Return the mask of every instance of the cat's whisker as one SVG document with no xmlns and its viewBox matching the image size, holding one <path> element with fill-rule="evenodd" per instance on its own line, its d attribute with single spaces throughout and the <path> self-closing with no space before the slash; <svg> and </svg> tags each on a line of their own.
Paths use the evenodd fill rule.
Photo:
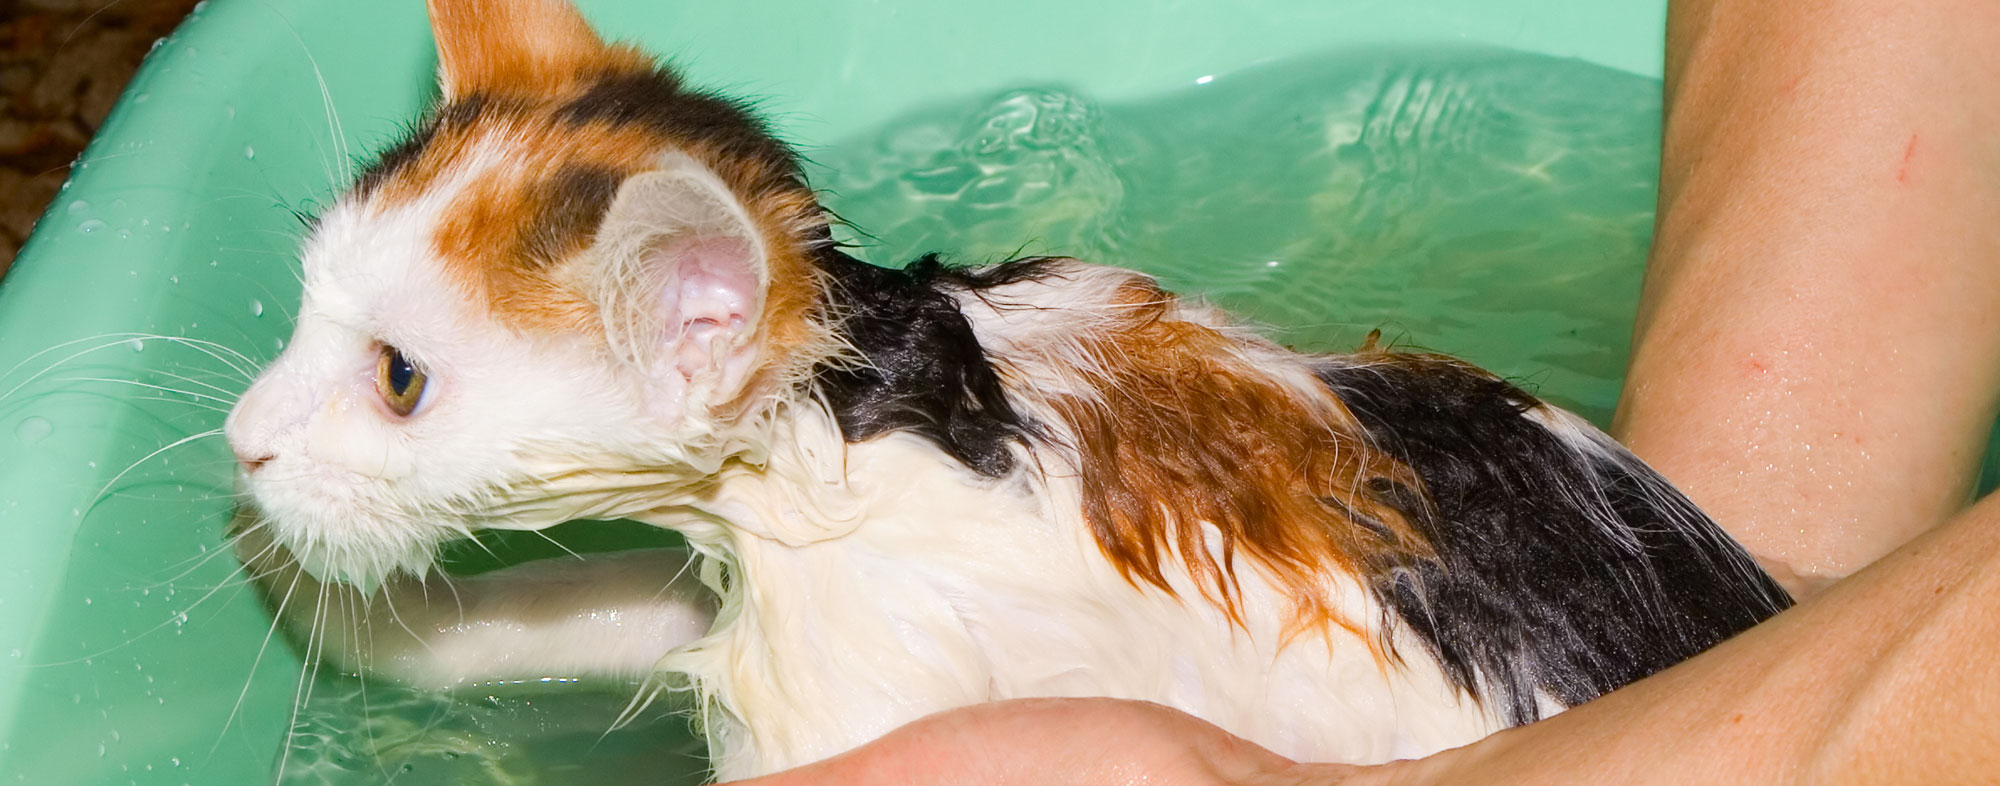
<svg viewBox="0 0 2000 786">
<path fill-rule="evenodd" d="M 257 369 L 262 365 L 258 361 L 239 350 L 219 342 L 183 336 L 170 336 L 154 334 L 146 334 L 139 337 L 149 340 L 156 340 L 189 347 L 205 354 L 222 363 L 233 371 L 246 383 L 255 379 Z"/>
<path fill-rule="evenodd" d="M 334 156 L 334 162 L 322 160 L 322 165 L 326 171 L 328 182 L 343 185 L 353 182 L 352 162 L 337 107 L 320 66 L 303 38 L 289 19 L 274 7 L 273 12 L 285 27 L 309 65 L 318 88 L 321 105 L 327 124 Z"/>
<path fill-rule="evenodd" d="M 233 406 L 243 392 L 241 388 L 231 388 L 198 378 L 190 374 L 176 372 L 158 368 L 155 373 L 192 385 L 198 386 L 211 391 L 214 396 L 225 399 L 224 406 Z"/>
<path fill-rule="evenodd" d="M 299 729 L 299 717 L 309 697 L 318 672 L 319 661 L 324 647 L 328 587 L 324 584 L 319 584 L 315 607 L 304 650 L 298 686 L 295 692 L 292 711 L 276 773 L 277 782 L 282 782 Z"/>
<path fill-rule="evenodd" d="M 462 624 L 465 619 L 465 613 L 463 599 L 457 587 L 448 574 L 441 571 L 437 574 L 443 586 L 452 594 L 457 619 Z"/>
<path fill-rule="evenodd" d="M 461 525 L 458 529 L 464 540 L 468 541 L 478 547 L 488 555 L 497 560 L 502 558 L 477 534 Z"/>
<path fill-rule="evenodd" d="M 641 684 L 638 691 L 607 729 L 598 738 L 599 743 L 610 734 L 626 727 L 637 720 L 639 716 L 655 702 L 661 693 L 668 689 L 667 684 L 650 675 Z"/>
<path fill-rule="evenodd" d="M 583 555 L 571 549 L 564 544 L 550 536 L 542 530 L 529 530 L 534 534 L 553 545 L 575 559 L 581 560 L 585 559 Z"/>
<path fill-rule="evenodd" d="M 288 227 L 284 229 L 258 228 L 244 230 L 245 234 L 258 234 L 275 236 L 283 239 L 289 243 L 295 244 L 303 239 L 303 235 L 293 228 Z M 267 251 L 263 253 L 282 254 L 289 257 L 290 253 L 277 251 Z"/>
<path fill-rule="evenodd" d="M 700 559 L 697 555 L 690 553 L 689 557 L 661 587 L 651 598 L 657 600 L 666 595 L 681 579 L 689 574 Z"/>
<path fill-rule="evenodd" d="M 297 259 L 297 253 L 292 251 L 264 248 L 258 248 L 230 245 L 218 245 L 215 249 L 238 255 L 265 257 L 272 257 L 282 261 L 287 264 L 295 263 Z M 277 232 L 274 230 L 262 230 L 266 232 Z"/>
<path fill-rule="evenodd" d="M 220 478 L 212 484 L 216 491 L 191 497 L 178 497 L 174 498 L 190 502 L 228 502 L 240 505 L 254 502 L 254 498 L 250 493 L 235 488 L 234 484 Z M 216 461 L 206 465 L 200 464 L 183 464 L 179 466 L 191 469 L 206 469 L 215 471 L 222 475 L 233 478 L 236 462 L 232 459 Z"/>
<path fill-rule="evenodd" d="M 258 668 L 262 660 L 285 617 L 285 612 L 292 600 L 300 581 L 304 576 L 304 571 L 297 571 L 281 597 L 272 617 L 272 622 L 254 658 L 243 686 L 229 713 L 217 734 L 217 738 L 207 755 L 210 759 L 218 751 L 230 727 L 243 708 Z"/>
<path fill-rule="evenodd" d="M 198 410 L 226 415 L 231 410 L 227 407 L 165 396 L 128 396 L 122 400 L 130 402 L 138 402 L 142 401 L 168 403 L 184 405 Z M 118 380 L 100 379 L 95 380 L 85 379 L 84 381 L 93 381 L 114 382 Z"/>
<path fill-rule="evenodd" d="M 359 693 L 362 705 L 362 720 L 369 757 L 374 763 L 384 786 L 391 786 L 400 773 L 392 771 L 383 757 L 375 731 L 366 669 L 356 669 L 356 677 L 360 684 Z M 354 663 L 364 662 L 362 647 L 372 653 L 375 647 L 374 626 L 367 623 L 367 599 L 350 592 L 343 595 L 348 603 L 349 640 L 354 642 Z M 394 616 L 392 593 L 385 592 L 383 598 Z M 412 638 L 422 642 L 413 632 Z"/>
<path fill-rule="evenodd" d="M 272 300 L 268 301 L 277 307 L 284 316 L 287 324 L 296 324 L 296 314 L 292 307 L 288 304 L 296 300 L 296 295 L 280 296 L 260 281 L 256 285 Z M 304 283 L 302 275 L 296 266 L 288 266 L 286 271 L 295 277 L 302 288 Z"/>
<path fill-rule="evenodd" d="M 107 497 L 109 491 L 128 474 L 151 459 L 173 449 L 199 440 L 223 435 L 223 429 L 216 428 L 184 437 L 159 448 L 136 461 L 115 475 L 103 486 L 86 506 L 86 510 L 93 509 Z"/>
<path fill-rule="evenodd" d="M 237 544 L 267 523 L 264 519 L 260 519 L 242 531 L 229 535 L 220 547 L 166 566 L 170 570 L 189 563 L 193 563 L 173 576 L 159 582 L 141 586 L 147 589 L 155 589 L 173 584 L 185 578 L 221 555 L 234 555 Z M 274 540 L 253 554 L 239 559 L 236 571 L 248 574 L 248 566 L 257 564 L 281 546 Z"/>
<path fill-rule="evenodd" d="M 191 612 L 222 589 L 232 587 L 241 588 L 247 584 L 226 582 L 210 588 L 192 603 L 185 606 L 167 619 L 149 628 L 127 637 L 121 642 L 88 654 L 63 660 L 40 663 L 27 664 L 25 668 L 50 668 L 85 663 L 136 644 L 151 634 L 177 623 L 184 624 Z M 239 566 L 231 574 L 244 573 L 243 569 Z"/>
<path fill-rule="evenodd" d="M 6 401 L 22 390 L 60 368 L 74 361 L 109 348 L 130 344 L 135 339 L 142 340 L 150 334 L 126 333 L 111 333 L 71 340 L 54 345 L 37 352 L 19 362 L 0 375 L 0 380 L 10 377 L 26 365 L 46 355 L 83 343 L 95 341 L 99 343 L 56 360 L 40 370 L 30 375 L 0 395 L 0 401 Z"/>
<path fill-rule="evenodd" d="M 177 336 L 148 332 L 129 331 L 102 334 L 59 344 L 24 360 L 6 374 L 0 374 L 0 378 L 10 375 L 22 365 L 49 351 L 92 340 L 106 340 L 104 343 L 52 364 L 41 373 L 46 373 L 78 357 L 120 345 L 133 345 L 136 350 L 146 342 L 159 342 L 186 347 L 214 359 L 233 372 L 238 380 L 247 383 L 252 380 L 259 363 L 236 349 L 220 342 L 184 336 Z"/>
<path fill-rule="evenodd" d="M 62 382 L 90 382 L 123 385 L 148 389 L 176 396 L 186 396 L 197 401 L 189 401 L 168 397 L 148 399 L 197 405 L 201 402 L 212 402 L 210 408 L 225 412 L 236 402 L 229 398 L 152 383 L 135 380 L 109 377 L 67 377 L 53 381 Z"/>
<path fill-rule="evenodd" d="M 383 592 L 382 601 L 387 608 L 391 619 L 399 629 L 410 636 L 411 640 L 415 642 L 426 651 L 436 655 L 435 650 L 431 647 L 427 637 L 420 635 L 408 625 L 394 605 L 394 592 Z M 371 641 L 373 628 L 369 626 L 368 631 Z"/>
</svg>

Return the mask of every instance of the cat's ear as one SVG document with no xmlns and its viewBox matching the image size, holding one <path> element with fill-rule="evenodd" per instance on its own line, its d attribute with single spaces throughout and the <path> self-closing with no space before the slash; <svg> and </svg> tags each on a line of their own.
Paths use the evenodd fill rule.
<svg viewBox="0 0 2000 786">
<path fill-rule="evenodd" d="M 759 363 L 758 333 L 769 284 L 769 259 L 765 241 L 741 203 L 715 174 L 682 153 L 667 155 L 656 169 L 628 177 L 608 208 L 590 252 L 592 300 L 597 303 L 612 352 L 649 378 L 649 395 L 663 398 L 656 407 L 669 415 L 683 411 L 685 406 L 720 405 L 742 392 Z"/>
<path fill-rule="evenodd" d="M 520 92 L 552 91 L 587 72 L 593 64 L 618 56 L 593 30 L 570 0 L 427 0 L 427 5 L 437 46 L 440 86 L 446 100 L 481 91 Z"/>
</svg>

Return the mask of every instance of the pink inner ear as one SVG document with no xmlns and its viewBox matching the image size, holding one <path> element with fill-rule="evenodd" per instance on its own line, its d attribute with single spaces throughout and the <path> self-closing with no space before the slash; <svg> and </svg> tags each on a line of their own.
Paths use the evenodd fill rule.
<svg viewBox="0 0 2000 786">
<path fill-rule="evenodd" d="M 754 319 L 760 285 L 752 243 L 734 236 L 681 236 L 670 239 L 656 250 L 656 263 L 668 267 L 659 303 L 666 340 L 673 346 L 677 369 L 690 378 L 706 370 L 730 370 L 732 355 L 741 349 L 733 346 Z"/>
</svg>

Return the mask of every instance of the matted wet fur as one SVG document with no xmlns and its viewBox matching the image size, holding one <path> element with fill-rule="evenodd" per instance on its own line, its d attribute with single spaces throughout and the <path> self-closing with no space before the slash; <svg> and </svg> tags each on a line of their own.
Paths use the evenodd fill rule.
<svg viewBox="0 0 2000 786">
<path fill-rule="evenodd" d="M 966 269 L 928 257 L 894 270 L 843 254 L 789 150 L 738 102 L 693 88 L 633 48 L 604 44 L 566 0 L 431 0 L 443 95 L 420 123 L 319 220 L 304 252 L 305 289 L 295 338 L 242 399 L 227 426 L 253 504 L 237 546 L 282 611 L 298 592 L 342 593 L 341 614 L 308 620 L 331 658 L 426 685 L 556 670 L 652 677 L 696 690 L 718 775 L 735 779 L 837 754 L 930 711 L 1014 696 L 1099 695 L 1160 701 L 1294 758 L 1365 763 L 1428 753 L 1569 707 L 1695 654 L 1782 609 L 1790 600 L 1728 537 L 1650 469 L 1584 422 L 1458 360 L 1365 347 L 1351 356 L 1294 354 L 1134 272 L 1048 257 Z M 628 517 L 681 531 L 699 556 L 694 585 L 677 554 L 630 554 L 598 563 L 525 566 L 480 578 L 474 603 L 428 601 L 424 581 L 438 546 L 480 528 L 538 529 L 576 518 Z"/>
</svg>

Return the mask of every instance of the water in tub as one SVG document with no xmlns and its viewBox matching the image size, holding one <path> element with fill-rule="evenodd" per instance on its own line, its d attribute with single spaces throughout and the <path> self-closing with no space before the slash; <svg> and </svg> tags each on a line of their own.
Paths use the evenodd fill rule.
<svg viewBox="0 0 2000 786">
<path fill-rule="evenodd" d="M 1354 347 L 1374 327 L 1397 344 L 1466 356 L 1602 423 L 1615 400 L 1652 219 L 1657 151 L 1659 82 L 1575 61 L 1499 51 L 1382 51 L 1278 62 L 1209 76 L 1143 100 L 1105 104 L 1055 85 L 1034 85 L 912 110 L 852 139 L 812 140 L 813 180 L 831 207 L 857 228 L 845 235 L 871 261 L 894 265 L 934 249 L 966 262 L 996 261 L 1018 254 L 1063 254 L 1150 271 L 1172 289 L 1200 294 L 1272 328 L 1274 337 L 1299 348 L 1338 351 Z M 291 732 L 285 739 L 252 739 L 237 728 L 221 744 L 287 746 L 280 784 L 656 784 L 702 780 L 701 746 L 664 701 L 627 727 L 605 734 L 635 686 L 552 681 L 473 686 L 442 696 L 328 672 L 303 683 Z M 505 557 L 539 540 L 528 535 L 488 544 Z M 116 654 L 144 668 L 144 638 Z M 207 751 L 167 752 L 177 767 L 199 761 Z M 465 547 L 459 570 L 492 558 Z M 134 771 L 133 782 L 181 783 L 189 772 L 165 780 Z M 275 299 L 270 318 L 290 311 Z"/>
</svg>

